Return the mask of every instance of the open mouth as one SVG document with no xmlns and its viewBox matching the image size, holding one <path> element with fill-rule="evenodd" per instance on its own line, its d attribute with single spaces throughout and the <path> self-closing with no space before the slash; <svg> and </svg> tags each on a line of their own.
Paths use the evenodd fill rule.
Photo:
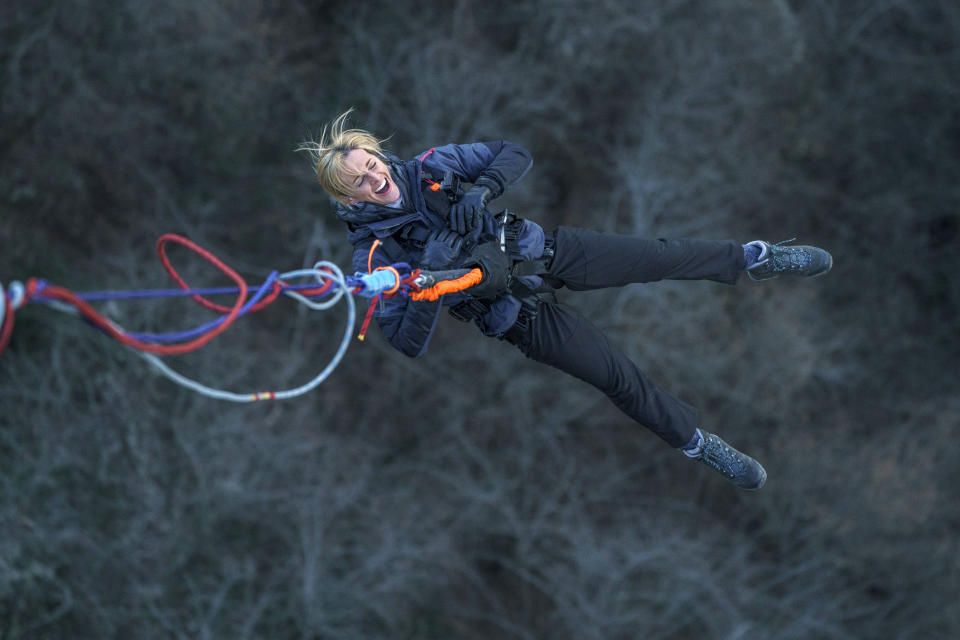
<svg viewBox="0 0 960 640">
<path fill-rule="evenodd" d="M 375 194 L 380 195 L 384 195 L 389 189 L 389 182 L 385 177 L 381 186 L 375 190 Z"/>
</svg>

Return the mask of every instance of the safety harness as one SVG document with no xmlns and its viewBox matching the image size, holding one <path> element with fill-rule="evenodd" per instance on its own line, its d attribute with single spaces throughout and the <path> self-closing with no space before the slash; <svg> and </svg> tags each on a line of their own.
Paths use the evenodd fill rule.
<svg viewBox="0 0 960 640">
<path fill-rule="evenodd" d="M 555 239 L 551 237 L 546 238 L 543 257 L 533 260 L 512 258 L 523 254 L 518 243 L 524 220 L 507 209 L 495 216 L 502 224 L 500 237 L 481 237 L 480 241 L 499 241 L 502 250 L 512 259 L 507 291 L 521 301 L 521 308 L 514 324 L 499 337 L 514 344 L 519 344 L 529 329 L 542 302 L 557 302 L 553 287 L 545 284 L 535 288 L 528 286 L 521 278 L 525 276 L 543 275 L 547 273 L 554 254 Z M 446 171 L 441 177 L 430 174 L 426 167 L 422 167 L 421 192 L 428 210 L 444 218 L 448 217 L 450 209 L 463 195 L 460 180 L 452 171 Z M 381 248 L 392 262 L 400 261 L 412 250 L 423 250 L 432 231 L 427 226 L 417 222 L 412 222 L 401 226 L 393 235 L 380 238 Z M 448 312 L 455 319 L 480 325 L 481 319 L 489 313 L 493 299 L 480 298 L 469 294 L 469 290 L 460 294 L 466 299 L 448 308 Z M 475 244 L 468 238 L 463 251 L 470 251 Z"/>
<path fill-rule="evenodd" d="M 499 337 L 519 346 L 528 332 L 542 302 L 556 303 L 557 299 L 553 288 L 541 280 L 541 286 L 534 288 L 530 287 L 521 278 L 525 276 L 541 276 L 547 273 L 554 256 L 555 240 L 552 236 L 545 238 L 543 255 L 538 259 L 517 259 L 512 256 L 523 255 L 519 243 L 519 235 L 522 229 L 524 220 L 506 209 L 495 217 L 502 222 L 500 242 L 501 248 L 513 260 L 508 278 L 507 291 L 522 303 L 515 323 Z M 449 313 L 455 318 L 462 321 L 471 321 L 479 325 L 481 318 L 489 312 L 492 301 L 467 295 L 468 299 L 450 308 Z"/>
</svg>

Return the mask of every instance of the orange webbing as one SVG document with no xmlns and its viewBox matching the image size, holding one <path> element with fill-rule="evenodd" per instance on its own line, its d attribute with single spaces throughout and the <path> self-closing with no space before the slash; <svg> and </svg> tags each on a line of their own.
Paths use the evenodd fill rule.
<svg viewBox="0 0 960 640">
<path fill-rule="evenodd" d="M 380 239 L 375 239 L 369 251 L 368 256 L 368 274 L 372 272 L 372 258 L 375 250 L 381 243 Z"/>
<path fill-rule="evenodd" d="M 431 287 L 423 289 L 417 292 L 412 292 L 408 295 L 410 299 L 420 301 L 436 301 L 440 296 L 450 293 L 462 291 L 480 283 L 483 278 L 483 271 L 478 268 L 474 268 L 463 276 L 455 279 L 442 281 Z"/>
</svg>

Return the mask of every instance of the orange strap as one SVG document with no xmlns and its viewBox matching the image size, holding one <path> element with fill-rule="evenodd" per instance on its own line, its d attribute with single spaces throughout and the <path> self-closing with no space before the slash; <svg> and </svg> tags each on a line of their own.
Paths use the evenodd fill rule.
<svg viewBox="0 0 960 640">
<path fill-rule="evenodd" d="M 381 243 L 380 239 L 375 239 L 369 251 L 368 256 L 368 274 L 372 272 L 372 260 L 373 254 L 376 249 Z"/>
<path fill-rule="evenodd" d="M 442 281 L 431 287 L 416 292 L 412 292 L 408 295 L 411 300 L 422 301 L 436 301 L 440 296 L 450 293 L 462 291 L 471 287 L 481 282 L 483 278 L 483 271 L 479 268 L 474 268 L 465 275 L 453 280 Z"/>
</svg>

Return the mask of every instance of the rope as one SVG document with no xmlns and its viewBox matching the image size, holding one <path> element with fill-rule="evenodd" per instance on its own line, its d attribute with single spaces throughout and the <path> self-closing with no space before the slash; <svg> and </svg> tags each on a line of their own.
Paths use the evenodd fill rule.
<svg viewBox="0 0 960 640">
<path fill-rule="evenodd" d="M 372 299 L 361 337 L 380 297 L 408 296 L 411 300 L 435 300 L 444 294 L 463 290 L 480 282 L 483 273 L 477 268 L 459 278 L 441 281 L 426 289 L 419 285 L 435 281 L 436 275 L 399 263 L 375 269 L 372 273 L 345 276 L 337 265 L 325 261 L 317 262 L 312 269 L 301 269 L 278 274 L 274 271 L 256 288 L 249 286 L 240 275 L 211 253 L 188 239 L 174 234 L 165 234 L 157 241 L 157 251 L 162 265 L 180 289 L 76 293 L 36 278 L 29 278 L 26 285 L 13 280 L 5 289 L 0 281 L 0 355 L 4 351 L 12 336 L 15 312 L 29 302 L 42 303 L 61 311 L 78 314 L 115 340 L 135 350 L 162 374 L 176 383 L 208 397 L 235 402 L 250 402 L 291 398 L 304 394 L 322 383 L 340 363 L 347 349 L 356 319 L 355 295 Z M 183 354 L 200 348 L 227 329 L 237 318 L 263 308 L 277 299 L 281 294 L 315 310 L 327 310 L 346 297 L 348 308 L 347 323 L 337 351 L 324 369 L 305 384 L 288 390 L 238 393 L 209 387 L 170 368 L 157 356 Z M 185 331 L 165 333 L 129 332 L 98 312 L 88 303 L 106 300 L 173 297 L 188 296 L 202 306 L 221 315 L 216 319 Z M 234 282 L 235 287 L 192 289 L 173 267 L 166 253 L 166 246 L 172 243 L 183 246 L 207 261 Z M 236 295 L 231 306 L 217 304 L 206 298 L 213 295 Z M 314 282 L 307 284 L 291 284 L 287 281 L 301 278 L 312 278 Z M 368 268 L 378 244 L 374 243 L 368 256 Z"/>
<path fill-rule="evenodd" d="M 246 403 L 264 400 L 276 400 L 293 398 L 304 394 L 315 388 L 325 380 L 340 363 L 348 347 L 355 321 L 356 311 L 353 296 L 346 296 L 348 307 L 348 317 L 345 329 L 336 353 L 324 369 L 308 382 L 298 387 L 282 391 L 268 391 L 252 393 L 238 393 L 212 388 L 186 377 L 167 366 L 160 358 L 148 353 L 140 354 L 164 375 L 178 384 L 207 397 L 240 403 Z M 303 270 L 285 273 L 280 278 L 290 278 L 318 274 L 321 266 L 330 270 L 331 282 L 337 284 L 340 293 L 332 302 L 338 301 L 348 287 L 343 274 L 335 264 L 327 262 L 318 262 L 312 270 Z M 313 308 L 315 304 L 299 294 L 291 294 Z M 324 306 L 318 308 L 328 308 L 329 302 Z"/>
<path fill-rule="evenodd" d="M 466 274 L 453 280 L 448 280 L 442 281 L 431 287 L 409 294 L 410 299 L 420 301 L 435 301 L 440 297 L 448 293 L 460 292 L 473 286 L 480 283 L 483 278 L 483 273 L 481 269 L 477 268 L 473 268 Z"/>
<path fill-rule="evenodd" d="M 7 297 L 1 282 L 0 285 L 0 354 L 6 347 L 12 334 L 13 324 L 13 310 L 11 301 Z"/>
<path fill-rule="evenodd" d="M 179 355 L 195 350 L 205 345 L 231 325 L 243 310 L 248 289 L 244 280 L 233 270 L 209 252 L 203 249 L 188 239 L 170 234 L 166 234 L 158 240 L 158 251 L 166 267 L 170 267 L 163 250 L 167 242 L 174 241 L 186 247 L 209 262 L 237 284 L 238 294 L 232 307 L 219 307 L 218 311 L 227 314 L 216 321 L 209 327 L 199 327 L 193 332 L 186 333 L 198 336 L 182 344 L 156 344 L 131 334 L 100 314 L 85 301 L 68 289 L 41 283 L 35 279 L 29 280 L 27 286 L 27 297 L 42 293 L 42 299 L 54 299 L 72 305 L 86 318 L 120 343 L 138 350 L 159 355 Z M 182 288 L 187 289 L 187 284 L 168 268 Z M 205 306 L 209 304 L 203 297 L 197 296 L 193 298 Z"/>
</svg>

